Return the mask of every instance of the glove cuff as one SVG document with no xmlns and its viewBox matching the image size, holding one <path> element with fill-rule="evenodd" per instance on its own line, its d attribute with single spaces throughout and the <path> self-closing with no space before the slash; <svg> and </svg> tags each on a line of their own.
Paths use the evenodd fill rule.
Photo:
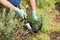
<svg viewBox="0 0 60 40">
<path fill-rule="evenodd" d="M 32 13 L 33 16 L 36 16 L 36 10 L 33 10 Z"/>
<path fill-rule="evenodd" d="M 13 10 L 17 12 L 20 11 L 22 11 L 18 8 L 16 7 L 15 6 Z"/>
</svg>

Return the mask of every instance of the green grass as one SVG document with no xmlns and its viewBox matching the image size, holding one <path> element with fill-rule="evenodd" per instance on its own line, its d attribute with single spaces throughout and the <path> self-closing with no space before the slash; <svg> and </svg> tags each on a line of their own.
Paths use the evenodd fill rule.
<svg viewBox="0 0 60 40">
<path fill-rule="evenodd" d="M 40 20 L 40 15 L 44 15 L 44 19 L 42 29 L 41 30 L 42 32 L 39 31 L 36 35 L 30 37 L 26 40 L 50 40 L 50 38 L 48 34 L 48 33 L 56 31 L 58 31 L 56 32 L 60 31 L 60 22 L 53 21 L 56 20 L 53 18 L 57 17 L 55 16 L 60 14 L 57 10 L 54 9 L 56 8 L 50 7 L 53 5 L 49 6 L 45 6 L 44 8 L 40 9 L 37 8 L 37 15 Z"/>
<path fill-rule="evenodd" d="M 13 10 L 10 10 L 7 14 L 6 16 L 6 9 L 4 8 L 0 11 L 0 36 L 1 36 L 0 40 L 4 39 L 4 40 L 15 40 L 16 37 L 18 37 L 18 39 L 17 40 L 19 39 L 19 40 L 22 40 L 23 39 L 23 40 L 50 40 L 50 37 L 49 36 L 48 33 L 50 33 L 50 32 L 54 32 L 54 31 L 60 31 L 60 22 L 56 22 L 54 18 L 56 17 L 56 15 L 59 15 L 60 13 L 57 10 L 55 10 L 55 6 L 54 3 L 56 2 L 52 0 L 50 1 L 49 2 L 47 1 L 46 2 L 48 2 L 49 4 L 52 4 L 52 5 L 48 6 L 48 4 L 45 5 L 44 6 L 43 8 L 37 8 L 37 15 L 39 20 L 40 20 L 41 15 L 45 15 L 43 16 L 43 25 L 41 30 L 39 30 L 39 32 L 35 34 L 33 34 L 28 37 L 26 39 L 23 39 L 25 36 L 23 36 L 23 38 L 21 39 L 21 37 L 18 36 L 18 35 L 26 34 L 28 32 L 29 32 L 28 29 L 27 30 L 24 30 L 25 27 L 24 27 L 24 21 L 20 21 L 20 17 L 17 16 L 17 15 L 15 15 L 15 12 Z M 51 1 L 53 1 L 52 3 Z M 14 30 L 14 28 L 16 29 Z M 50 3 L 51 2 L 51 3 Z M 2 34 L 3 33 L 3 34 Z M 29 35 L 29 34 L 28 35 Z"/>
</svg>

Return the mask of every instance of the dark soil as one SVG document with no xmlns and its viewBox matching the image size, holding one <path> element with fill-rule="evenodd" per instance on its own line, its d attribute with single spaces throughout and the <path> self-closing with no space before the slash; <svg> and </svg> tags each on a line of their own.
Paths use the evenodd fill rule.
<svg viewBox="0 0 60 40">
<path fill-rule="evenodd" d="M 50 36 L 50 40 L 60 40 L 60 32 L 52 32 L 48 35 Z"/>
<path fill-rule="evenodd" d="M 58 10 L 60 13 L 60 2 L 56 2 L 58 3 L 55 3 L 55 7 L 57 11 Z"/>
</svg>

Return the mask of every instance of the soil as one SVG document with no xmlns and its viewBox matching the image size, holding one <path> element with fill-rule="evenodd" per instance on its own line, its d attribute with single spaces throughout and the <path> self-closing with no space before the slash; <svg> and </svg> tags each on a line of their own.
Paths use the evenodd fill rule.
<svg viewBox="0 0 60 40">
<path fill-rule="evenodd" d="M 52 32 L 48 35 L 50 36 L 50 40 L 60 40 L 60 32 Z"/>
<path fill-rule="evenodd" d="M 57 11 L 58 10 L 60 13 L 60 2 L 56 2 L 58 3 L 55 3 L 55 7 Z"/>
</svg>

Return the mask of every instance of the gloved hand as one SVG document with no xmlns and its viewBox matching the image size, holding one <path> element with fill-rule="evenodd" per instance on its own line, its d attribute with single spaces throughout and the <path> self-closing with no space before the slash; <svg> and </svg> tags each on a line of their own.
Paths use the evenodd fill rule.
<svg viewBox="0 0 60 40">
<path fill-rule="evenodd" d="M 38 21 L 38 19 L 36 15 L 36 11 L 34 9 L 32 12 L 32 17 L 34 21 Z"/>
<path fill-rule="evenodd" d="M 24 19 L 24 18 L 26 15 L 26 13 L 22 10 L 20 10 L 20 9 L 16 7 L 12 10 L 16 11 L 21 18 Z"/>
</svg>

